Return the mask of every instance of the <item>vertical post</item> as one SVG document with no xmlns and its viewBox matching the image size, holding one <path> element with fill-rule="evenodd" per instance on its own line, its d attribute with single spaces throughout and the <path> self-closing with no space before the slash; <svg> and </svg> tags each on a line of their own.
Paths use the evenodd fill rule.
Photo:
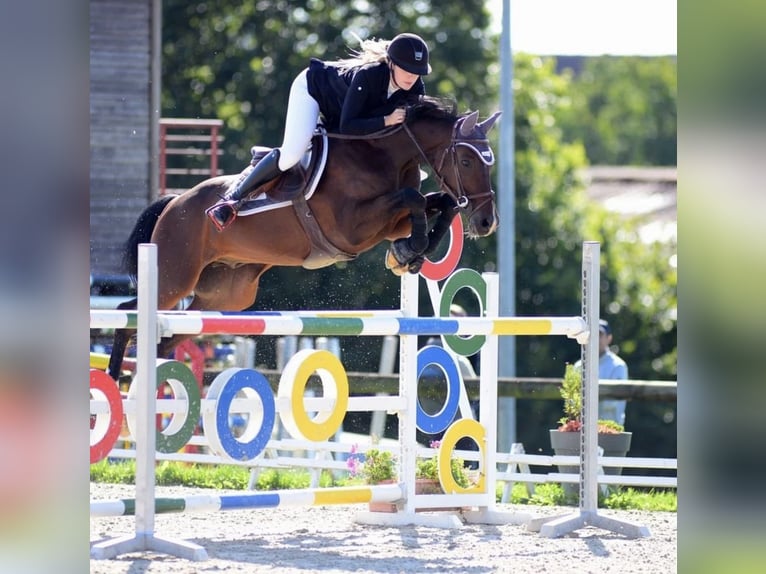
<svg viewBox="0 0 766 574">
<path fill-rule="evenodd" d="M 631 538 L 646 537 L 650 536 L 649 528 L 639 524 L 598 514 L 598 423 L 598 324 L 600 309 L 600 243 L 588 240 L 583 245 L 582 268 L 582 316 L 588 328 L 588 338 L 582 350 L 582 426 L 580 432 L 580 499 L 578 512 L 548 519 L 531 521 L 526 527 L 531 530 L 539 529 L 541 535 L 548 538 L 559 537 L 585 526 L 592 526 L 616 532 Z"/>
<path fill-rule="evenodd" d="M 160 122 L 160 131 L 159 142 L 160 146 L 159 155 L 159 195 L 165 195 L 167 174 L 166 175 L 167 165 L 167 157 L 166 153 L 167 147 L 167 126 Z"/>
<path fill-rule="evenodd" d="M 510 0 L 503 0 L 501 40 L 500 52 L 501 64 L 501 82 L 500 105 L 503 115 L 499 125 L 500 135 L 498 162 L 498 208 L 500 223 L 497 234 L 498 270 L 501 275 L 500 308 L 500 315 L 504 317 L 512 317 L 516 315 L 515 300 L 516 293 L 515 280 L 515 219 L 514 131 L 513 62 L 511 46 L 511 27 Z M 516 399 L 512 397 L 501 397 L 498 402 L 498 449 L 503 452 L 509 452 L 512 444 L 516 442 Z M 502 336 L 499 341 L 499 375 L 503 377 L 516 377 L 516 340 L 514 336 Z"/>
<path fill-rule="evenodd" d="M 415 479 L 417 454 L 416 427 L 417 399 L 417 335 L 400 335 L 400 349 L 399 396 L 405 401 L 405 411 L 399 413 L 398 419 L 399 427 L 399 441 L 401 445 L 401 452 L 399 470 L 399 482 L 404 484 L 406 500 L 404 513 L 414 513 Z M 418 317 L 418 306 L 419 276 L 405 272 L 401 279 L 401 311 L 405 317 Z"/>
<path fill-rule="evenodd" d="M 218 174 L 218 126 L 213 124 L 210 128 L 211 141 L 210 148 L 211 159 L 210 160 L 210 177 L 216 177 Z"/>
<path fill-rule="evenodd" d="M 150 132 L 150 167 L 149 186 L 147 198 L 150 203 L 165 191 L 165 182 L 159 183 L 159 175 L 165 174 L 166 166 L 161 164 L 166 160 L 164 149 L 158 150 L 158 140 L 161 139 L 164 146 L 164 135 L 158 138 L 158 132 L 162 129 L 160 124 L 162 65 L 162 0 L 151 0 L 152 13 L 151 18 L 151 69 L 150 98 L 151 119 L 149 128 Z"/>
<path fill-rule="evenodd" d="M 154 528 L 155 471 L 156 417 L 156 396 L 157 382 L 156 375 L 157 329 L 157 249 L 155 244 L 140 244 L 138 251 L 138 268 L 149 272 L 139 273 L 137 289 L 138 303 L 137 336 L 137 356 L 142 358 L 137 364 L 137 377 L 133 384 L 139 384 L 136 406 L 136 504 L 135 508 L 137 537 L 151 538 Z"/>
<path fill-rule="evenodd" d="M 206 560 L 208 556 L 204 548 L 194 543 L 181 540 L 174 540 L 154 535 L 155 502 L 156 406 L 156 395 L 157 379 L 156 375 L 158 327 L 157 305 L 158 295 L 157 245 L 144 243 L 138 246 L 138 299 L 136 376 L 131 384 L 139 386 L 136 395 L 136 485 L 135 508 L 135 536 L 124 536 L 91 545 L 91 557 L 98 559 L 112 558 L 118 555 L 138 551 L 155 551 L 177 556 L 190 560 Z"/>
<path fill-rule="evenodd" d="M 582 347 L 582 410 L 583 422 L 580 433 L 581 444 L 580 483 L 580 509 L 595 512 L 597 508 L 598 477 L 597 473 L 598 465 L 598 432 L 597 428 L 598 412 L 599 335 L 598 330 L 600 295 L 599 291 L 600 259 L 600 246 L 598 242 L 585 242 L 583 246 L 582 313 L 588 329 L 589 335 L 587 344 Z"/>
<path fill-rule="evenodd" d="M 498 438 L 497 433 L 497 410 L 494 406 L 498 404 L 497 378 L 498 370 L 498 349 L 500 336 L 495 335 L 488 335 L 481 351 L 479 418 L 481 423 L 485 430 L 486 442 L 485 446 L 486 458 L 485 479 L 487 487 L 487 506 L 494 507 L 495 503 L 496 459 Z M 485 316 L 489 318 L 495 318 L 499 316 L 499 274 L 490 272 L 481 274 L 487 286 Z"/>
<path fill-rule="evenodd" d="M 532 517 L 527 513 L 506 512 L 496 510 L 495 489 L 497 474 L 498 428 L 503 428 L 498 423 L 498 377 L 499 341 L 510 337 L 491 334 L 486 336 L 486 340 L 481 349 L 481 361 L 479 399 L 479 420 L 485 432 L 485 465 L 483 469 L 486 491 L 482 496 L 484 501 L 477 511 L 464 510 L 462 514 L 465 522 L 491 524 L 526 524 Z M 488 272 L 481 274 L 486 286 L 486 306 L 484 310 L 485 318 L 499 318 L 499 308 L 500 277 L 498 273 Z"/>
</svg>

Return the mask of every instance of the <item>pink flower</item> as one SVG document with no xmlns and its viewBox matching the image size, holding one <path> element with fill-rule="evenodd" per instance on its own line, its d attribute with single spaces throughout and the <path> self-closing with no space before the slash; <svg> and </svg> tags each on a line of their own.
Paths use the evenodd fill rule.
<svg viewBox="0 0 766 574">
<path fill-rule="evenodd" d="M 346 461 L 346 465 L 352 477 L 357 475 L 360 471 L 361 464 L 359 458 L 357 454 L 358 448 L 356 444 L 351 446 L 350 455 Z"/>
</svg>

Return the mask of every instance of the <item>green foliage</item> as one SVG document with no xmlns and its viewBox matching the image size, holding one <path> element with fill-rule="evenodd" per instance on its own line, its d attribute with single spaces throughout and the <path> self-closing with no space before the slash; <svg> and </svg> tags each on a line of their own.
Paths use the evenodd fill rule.
<svg viewBox="0 0 766 574">
<path fill-rule="evenodd" d="M 115 463 L 111 462 L 107 458 L 90 465 L 90 480 L 96 482 L 102 482 L 116 484 L 131 484 L 135 483 L 135 460 L 129 459 Z"/>
<path fill-rule="evenodd" d="M 439 476 L 439 459 L 437 454 L 432 457 L 418 460 L 416 468 L 416 477 L 438 480 Z M 459 458 L 451 458 L 450 465 L 452 476 L 456 483 L 465 489 L 470 485 L 470 481 L 465 469 L 464 461 Z"/>
<path fill-rule="evenodd" d="M 565 417 L 561 422 L 561 424 L 567 421 L 580 419 L 582 411 L 582 379 L 580 371 L 570 364 L 566 364 L 565 373 L 560 390 L 561 397 L 564 401 L 564 405 L 563 409 Z"/>
<path fill-rule="evenodd" d="M 636 509 L 650 511 L 664 511 L 677 512 L 677 495 L 675 491 L 669 490 L 658 490 L 642 491 L 631 488 L 627 488 L 623 490 L 619 489 L 603 499 L 602 504 L 605 508 L 616 509 Z"/>
<path fill-rule="evenodd" d="M 181 485 L 220 489 L 241 489 L 246 488 L 249 478 L 249 469 L 237 466 L 223 465 L 210 466 L 168 461 L 163 461 L 156 464 L 155 480 L 157 485 Z M 111 462 L 107 459 L 90 466 L 90 479 L 97 482 L 121 483 L 130 484 L 135 483 L 135 461 L 131 459 L 117 462 Z"/>
<path fill-rule="evenodd" d="M 268 469 L 261 472 L 258 476 L 256 483 L 256 489 L 265 491 L 278 490 L 301 489 L 308 488 L 311 483 L 311 477 L 307 470 L 299 469 L 290 469 L 284 470 Z M 319 487 L 327 487 L 334 486 L 332 474 L 324 470 L 320 476 Z"/>
<path fill-rule="evenodd" d="M 623 57 L 604 56 L 585 60 L 583 72 L 573 77 L 571 88 L 572 106 L 560 119 L 566 141 L 581 141 L 585 146 L 590 163 L 597 165 L 636 165 L 675 166 L 677 162 L 677 63 L 675 57 Z"/>
<path fill-rule="evenodd" d="M 579 367 L 567 363 L 565 370 L 565 374 L 559 391 L 564 403 L 563 410 L 565 416 L 558 420 L 560 426 L 559 430 L 566 431 L 579 431 L 582 425 L 582 407 L 583 403 L 582 378 L 582 373 Z M 597 422 L 598 432 L 611 434 L 624 432 L 624 425 L 611 420 L 599 419 Z"/>
<path fill-rule="evenodd" d="M 386 480 L 392 480 L 396 478 L 396 461 L 391 452 L 377 449 L 371 449 L 365 452 L 364 462 L 361 468 L 360 474 L 368 484 L 377 484 Z"/>
<path fill-rule="evenodd" d="M 675 314 L 677 307 L 677 273 L 676 260 L 677 246 L 674 242 L 647 244 L 640 240 L 637 230 L 637 222 L 614 217 L 599 206 L 593 206 L 584 227 L 586 235 L 601 243 L 601 316 L 610 321 L 614 335 L 613 344 L 616 351 L 628 364 L 631 379 L 675 379 L 677 374 L 677 325 Z"/>
<path fill-rule="evenodd" d="M 516 174 L 515 191 L 516 243 L 516 314 L 520 316 L 567 316 L 580 309 L 580 266 L 583 235 L 582 225 L 587 207 L 583 185 L 578 174 L 586 164 L 584 150 L 581 144 L 565 144 L 556 120 L 570 104 L 568 77 L 556 75 L 553 61 L 518 53 L 515 58 L 514 75 Z M 554 377 L 563 370 L 564 363 L 576 361 L 579 347 L 576 343 L 554 337 L 520 337 L 516 339 L 517 355 L 517 373 L 522 376 Z"/>
<path fill-rule="evenodd" d="M 639 239 L 637 221 L 615 216 L 587 200 L 580 173 L 587 164 L 584 146 L 578 141 L 567 142 L 562 125 L 569 116 L 581 117 L 574 108 L 572 78 L 567 74 L 556 75 L 553 60 L 520 54 L 515 56 L 516 208 L 516 279 L 517 289 L 516 314 L 522 316 L 569 316 L 581 306 L 580 270 L 582 241 L 591 240 L 601 242 L 601 316 L 610 320 L 618 353 L 627 361 L 633 379 L 668 379 L 676 376 L 676 324 L 675 320 L 677 275 L 674 263 L 676 246 L 672 244 L 647 244 Z M 575 342 L 552 337 L 523 337 L 517 339 L 517 372 L 522 376 L 556 377 L 567 363 L 573 363 L 579 358 L 580 348 Z"/>
</svg>

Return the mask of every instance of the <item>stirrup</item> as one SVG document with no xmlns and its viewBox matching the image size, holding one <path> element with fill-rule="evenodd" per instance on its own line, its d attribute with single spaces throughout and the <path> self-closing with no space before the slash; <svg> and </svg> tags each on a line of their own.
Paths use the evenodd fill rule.
<svg viewBox="0 0 766 574">
<path fill-rule="evenodd" d="M 237 213 L 236 206 L 238 202 L 231 200 L 222 200 L 217 203 L 206 210 L 205 213 L 216 228 L 220 233 L 228 226 L 236 219 Z M 219 215 L 217 211 L 219 208 L 229 209 L 231 214 L 230 218 L 228 217 L 222 222 L 220 222 L 217 216 Z"/>
</svg>

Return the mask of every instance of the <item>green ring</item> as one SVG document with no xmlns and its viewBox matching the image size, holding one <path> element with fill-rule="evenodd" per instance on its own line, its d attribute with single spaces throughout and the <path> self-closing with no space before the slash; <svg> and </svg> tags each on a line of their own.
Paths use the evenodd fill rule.
<svg viewBox="0 0 766 574">
<path fill-rule="evenodd" d="M 185 389 L 188 399 L 188 407 L 183 425 L 177 432 L 168 435 L 160 431 L 156 432 L 156 450 L 162 453 L 172 453 L 177 452 L 188 443 L 196 427 L 200 413 L 201 402 L 199 389 L 197 381 L 191 370 L 183 363 L 176 361 L 165 361 L 157 366 L 156 374 L 158 390 L 163 383 L 171 380 L 180 382 Z M 172 417 L 182 416 L 179 412 Z"/>
<path fill-rule="evenodd" d="M 487 286 L 482 276 L 475 270 L 464 268 L 458 270 L 448 277 L 442 289 L 439 312 L 441 317 L 450 317 L 449 310 L 456 294 L 462 288 L 470 288 L 479 301 L 481 308 L 482 317 L 486 308 Z M 454 352 L 463 356 L 470 356 L 478 352 L 486 341 L 486 335 L 474 335 L 467 337 L 462 337 L 458 335 L 444 335 L 444 342 Z"/>
</svg>

